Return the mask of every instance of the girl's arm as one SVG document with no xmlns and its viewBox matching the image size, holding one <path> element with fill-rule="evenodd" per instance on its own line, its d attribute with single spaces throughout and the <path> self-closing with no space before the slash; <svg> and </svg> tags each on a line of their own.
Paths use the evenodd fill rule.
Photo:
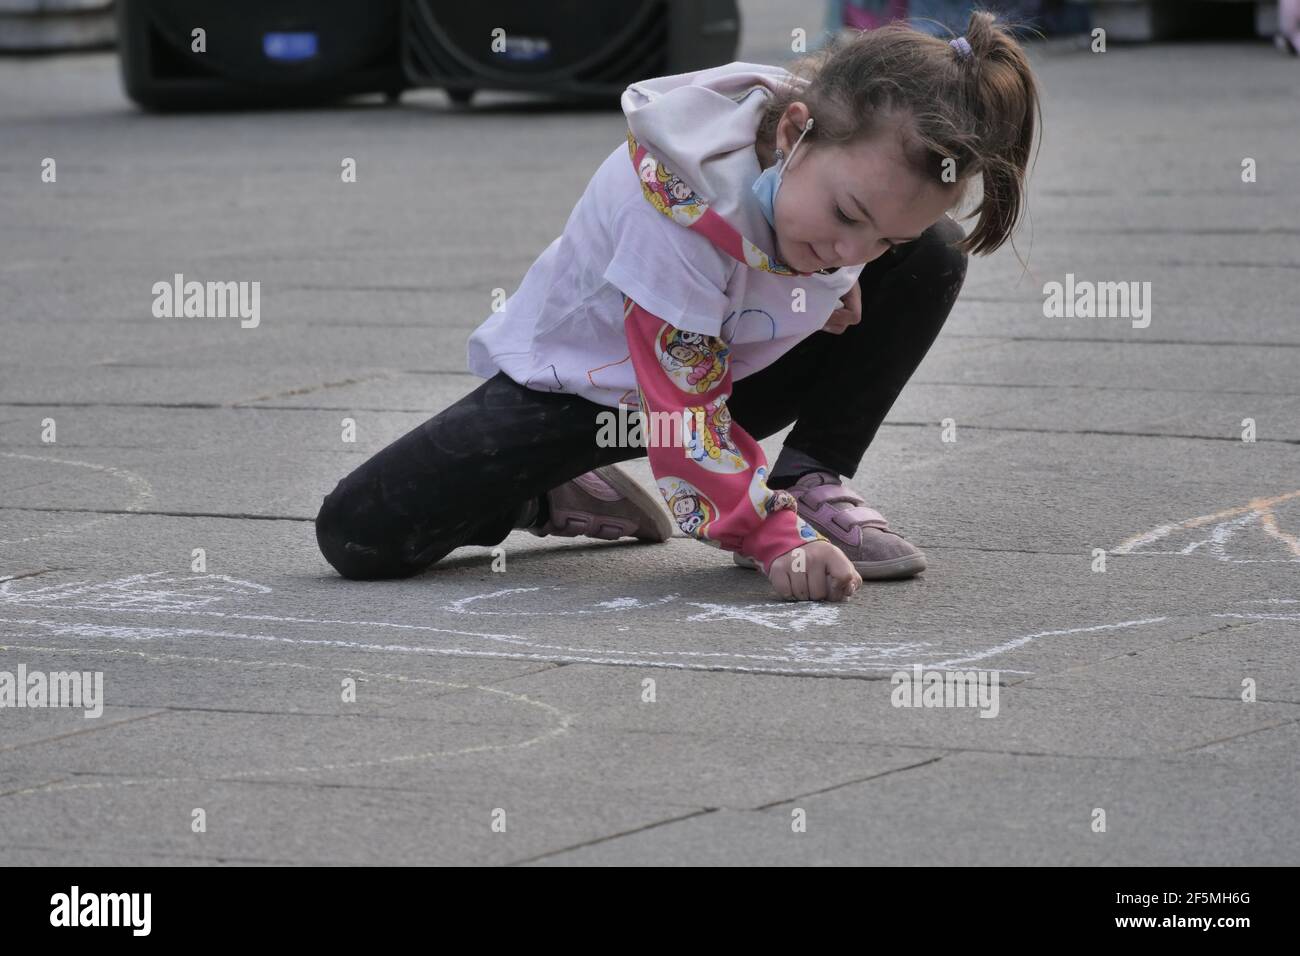
<svg viewBox="0 0 1300 956">
<path fill-rule="evenodd" d="M 766 576 L 774 559 L 810 541 L 827 540 L 798 516 L 796 499 L 786 490 L 772 490 L 766 485 L 767 461 L 758 443 L 731 419 L 726 403 L 732 388 L 729 348 L 721 338 L 681 330 L 645 310 L 624 294 L 625 331 L 638 386 L 642 416 L 641 427 L 652 472 L 672 516 L 682 531 L 708 544 L 755 559 Z"/>
</svg>

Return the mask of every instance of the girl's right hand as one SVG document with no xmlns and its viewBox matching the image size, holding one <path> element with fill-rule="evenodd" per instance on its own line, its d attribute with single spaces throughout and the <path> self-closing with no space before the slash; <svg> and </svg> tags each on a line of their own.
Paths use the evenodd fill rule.
<svg viewBox="0 0 1300 956">
<path fill-rule="evenodd" d="M 862 579 L 853 564 L 839 548 L 827 541 L 814 541 L 785 553 L 772 561 L 768 574 L 769 580 L 782 599 L 791 600 L 842 601 L 852 596 L 861 585 Z"/>
</svg>

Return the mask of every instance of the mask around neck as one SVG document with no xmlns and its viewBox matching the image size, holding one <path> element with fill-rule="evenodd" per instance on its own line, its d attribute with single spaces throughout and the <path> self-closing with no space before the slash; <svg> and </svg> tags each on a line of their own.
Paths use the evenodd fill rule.
<svg viewBox="0 0 1300 956">
<path fill-rule="evenodd" d="M 807 121 L 802 132 L 791 149 L 790 155 L 780 160 L 767 169 L 762 171 L 751 187 L 765 218 L 775 231 L 774 211 L 775 199 L 780 187 L 785 169 L 793 159 L 804 138 L 814 125 L 814 120 L 810 117 Z"/>
</svg>

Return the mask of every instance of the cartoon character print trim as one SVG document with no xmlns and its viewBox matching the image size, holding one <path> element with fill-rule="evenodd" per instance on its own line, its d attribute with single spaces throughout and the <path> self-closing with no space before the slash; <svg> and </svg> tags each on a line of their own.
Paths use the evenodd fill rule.
<svg viewBox="0 0 1300 956">
<path fill-rule="evenodd" d="M 797 521 L 798 533 L 804 540 L 811 541 L 820 540 L 829 542 L 829 538 L 817 531 L 801 518 L 797 516 Z"/>
<path fill-rule="evenodd" d="M 675 522 L 684 533 L 714 547 L 720 547 L 719 542 L 707 536 L 710 525 L 719 514 L 719 507 L 694 486 L 679 477 L 667 476 L 657 480 L 656 484 Z"/>
<path fill-rule="evenodd" d="M 748 470 L 749 466 L 742 453 L 731 437 L 732 418 L 726 402 L 728 396 L 723 394 L 702 406 L 688 406 L 690 457 L 697 464 L 709 471 L 727 473 L 740 473 Z M 701 434 L 697 434 L 697 426 L 702 419 L 704 427 Z"/>
<path fill-rule="evenodd" d="M 798 504 L 792 493 L 784 489 L 771 489 L 767 487 L 766 482 L 769 471 L 766 466 L 759 466 L 755 471 L 749 489 L 749 500 L 759 516 L 765 518 L 779 511 L 788 510 L 795 512 L 798 533 L 803 540 L 810 542 L 819 540 L 826 541 L 830 540 L 807 523 L 798 513 Z"/>
<path fill-rule="evenodd" d="M 646 153 L 642 158 L 637 168 L 638 176 L 645 196 L 657 210 L 669 216 L 682 225 L 689 226 L 704 214 L 707 207 L 687 183 L 654 157 Z"/>
<path fill-rule="evenodd" d="M 777 511 L 786 510 L 797 512 L 797 501 L 791 493 L 784 489 L 769 489 L 766 483 L 769 471 L 766 465 L 760 465 L 755 471 L 748 490 L 748 497 L 757 514 L 764 519 Z"/>
<path fill-rule="evenodd" d="M 678 388 L 688 393 L 697 394 L 706 393 L 725 376 L 730 350 L 721 339 L 678 329 L 664 322 L 655 338 L 655 351 L 661 367 Z"/>
</svg>

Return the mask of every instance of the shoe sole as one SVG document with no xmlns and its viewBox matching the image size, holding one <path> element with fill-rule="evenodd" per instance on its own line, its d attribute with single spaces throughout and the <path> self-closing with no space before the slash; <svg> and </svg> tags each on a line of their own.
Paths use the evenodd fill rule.
<svg viewBox="0 0 1300 956">
<path fill-rule="evenodd" d="M 852 562 L 863 580 L 891 580 L 911 577 L 927 569 L 927 563 L 923 554 L 903 556 L 885 561 L 871 562 Z M 741 567 L 758 570 L 758 563 L 733 551 L 733 562 Z"/>
<path fill-rule="evenodd" d="M 654 533 L 648 537 L 638 536 L 638 540 L 645 540 L 661 543 L 668 541 L 673 535 L 675 525 L 660 501 L 650 495 L 637 482 L 614 465 L 594 469 L 596 473 L 631 503 L 649 517 Z"/>
</svg>

